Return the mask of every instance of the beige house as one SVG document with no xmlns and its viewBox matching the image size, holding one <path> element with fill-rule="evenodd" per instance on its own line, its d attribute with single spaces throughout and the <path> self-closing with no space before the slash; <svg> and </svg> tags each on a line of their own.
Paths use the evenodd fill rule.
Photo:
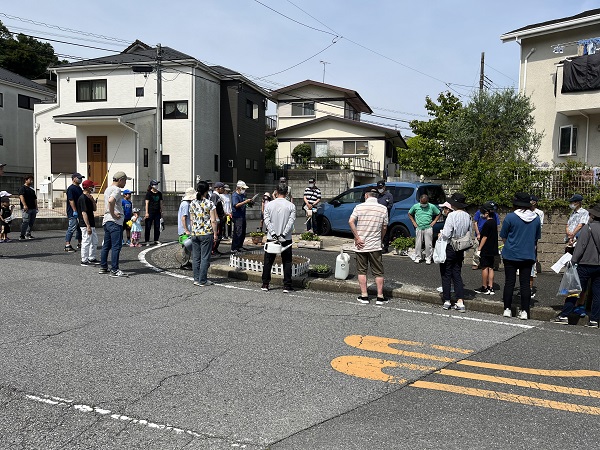
<svg viewBox="0 0 600 450">
<path fill-rule="evenodd" d="M 332 158 L 354 171 L 354 183 L 359 184 L 371 182 L 382 177 L 393 176 L 397 169 L 397 156 L 396 147 L 406 147 L 405 141 L 397 130 L 361 121 L 361 114 L 371 114 L 372 110 L 356 91 L 311 80 L 307 80 L 272 92 L 272 99 L 277 102 L 277 125 L 275 133 L 278 139 L 277 159 L 280 164 L 293 163 L 291 156 L 294 148 L 304 142 L 311 146 L 313 159 L 327 157 Z"/>
<path fill-rule="evenodd" d="M 534 114 L 536 131 L 544 133 L 539 155 L 540 162 L 559 163 L 572 159 L 594 166 L 600 166 L 600 9 L 594 9 L 572 16 L 530 25 L 505 33 L 500 37 L 503 42 L 515 42 L 521 46 L 519 92 L 530 97 L 535 108 Z"/>
</svg>

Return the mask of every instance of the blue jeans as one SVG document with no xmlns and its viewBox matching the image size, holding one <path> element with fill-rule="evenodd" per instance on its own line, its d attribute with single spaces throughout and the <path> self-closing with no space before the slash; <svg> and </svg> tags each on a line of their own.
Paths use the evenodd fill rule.
<svg viewBox="0 0 600 450">
<path fill-rule="evenodd" d="M 104 233 L 104 241 L 101 252 L 101 267 L 107 269 L 108 267 L 108 255 L 110 249 L 111 251 L 111 271 L 115 272 L 119 270 L 119 256 L 122 246 L 122 237 L 123 227 L 115 222 L 113 221 L 108 221 L 103 225 Z"/>
<path fill-rule="evenodd" d="M 196 236 L 191 236 L 192 242 L 192 261 L 193 279 L 201 284 L 207 283 L 207 276 L 213 244 L 213 234 L 208 235 Z"/>
<path fill-rule="evenodd" d="M 68 222 L 68 228 L 66 233 L 65 242 L 70 242 L 74 233 L 76 234 L 76 238 L 80 243 L 82 240 L 82 235 L 78 222 L 78 218 L 76 217 L 69 217 Z"/>
<path fill-rule="evenodd" d="M 464 251 L 455 251 L 449 243 L 446 248 L 446 261 L 440 264 L 440 272 L 442 281 L 443 301 L 450 301 L 451 297 L 451 285 L 453 282 L 456 299 L 464 299 L 464 285 L 461 274 L 462 264 L 464 260 Z"/>
<path fill-rule="evenodd" d="M 246 217 L 241 217 L 233 219 L 234 227 L 232 241 L 231 250 L 233 251 L 238 250 L 243 247 L 245 235 L 246 235 Z"/>
<path fill-rule="evenodd" d="M 582 290 L 582 295 L 584 295 L 588 287 L 588 283 L 591 282 L 592 300 L 591 312 L 589 316 L 589 320 L 598 322 L 600 318 L 600 266 L 588 265 L 577 265 L 577 271 L 580 279 Z M 559 316 L 567 317 L 572 313 L 576 303 L 577 297 L 567 297 L 562 311 Z"/>
<path fill-rule="evenodd" d="M 511 260 L 503 259 L 505 274 L 505 284 L 503 294 L 504 309 L 510 309 L 512 304 L 513 292 L 516 282 L 517 270 L 519 270 L 519 278 L 521 305 L 521 310 L 527 312 L 528 316 L 530 316 L 531 293 L 530 282 L 531 269 L 534 263 L 534 260 Z"/>
<path fill-rule="evenodd" d="M 37 210 L 31 209 L 26 210 L 28 211 L 22 210 L 22 222 L 20 236 L 23 237 L 31 235 L 31 231 L 35 222 L 36 217 L 37 213 Z"/>
</svg>

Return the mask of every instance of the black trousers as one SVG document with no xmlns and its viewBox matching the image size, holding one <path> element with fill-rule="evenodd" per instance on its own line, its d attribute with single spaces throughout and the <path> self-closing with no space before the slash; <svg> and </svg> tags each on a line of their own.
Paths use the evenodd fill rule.
<svg viewBox="0 0 600 450">
<path fill-rule="evenodd" d="M 513 296 L 513 291 L 516 283 L 517 269 L 519 272 L 519 279 L 521 306 L 521 311 L 526 311 L 529 317 L 530 311 L 531 296 L 530 281 L 531 269 L 534 263 L 534 260 L 510 260 L 504 259 L 505 283 L 503 294 L 504 309 L 511 308 Z"/>
<path fill-rule="evenodd" d="M 283 265 L 283 272 L 284 270 L 283 280 L 284 288 L 292 288 L 292 246 L 291 248 L 292 241 L 290 240 L 282 243 L 283 247 L 290 245 L 290 247 L 281 253 L 281 257 Z M 264 257 L 262 279 L 263 284 L 269 284 L 271 280 L 271 270 L 277 255 L 275 254 L 265 252 Z"/>
</svg>

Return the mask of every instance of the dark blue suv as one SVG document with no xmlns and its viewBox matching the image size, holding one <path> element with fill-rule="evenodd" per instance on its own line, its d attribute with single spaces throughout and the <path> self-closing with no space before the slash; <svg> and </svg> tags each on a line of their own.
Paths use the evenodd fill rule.
<svg viewBox="0 0 600 450">
<path fill-rule="evenodd" d="M 419 199 L 422 194 L 428 194 L 430 203 L 437 205 L 444 203 L 446 198 L 442 185 L 425 183 L 401 182 L 388 182 L 385 187 L 393 195 L 394 203 L 390 215 L 388 229 L 390 236 L 390 242 L 399 236 L 410 237 L 415 237 L 414 227 L 408 216 L 408 211 Z M 326 235 L 333 231 L 340 232 L 351 232 L 348 221 L 355 206 L 364 201 L 364 193 L 367 188 L 376 186 L 374 183 L 355 187 L 340 194 L 329 201 L 322 204 L 317 210 L 317 222 L 321 234 Z M 443 226 L 443 221 L 441 217 L 434 229 L 434 236 Z"/>
</svg>

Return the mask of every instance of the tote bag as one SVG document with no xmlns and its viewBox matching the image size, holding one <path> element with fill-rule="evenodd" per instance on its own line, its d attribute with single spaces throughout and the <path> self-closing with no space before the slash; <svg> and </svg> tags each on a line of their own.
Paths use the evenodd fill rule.
<svg viewBox="0 0 600 450">
<path fill-rule="evenodd" d="M 439 239 L 436 242 L 434 249 L 433 255 L 433 259 L 434 263 L 439 264 L 444 263 L 446 259 L 446 253 L 447 241 Z"/>
</svg>

